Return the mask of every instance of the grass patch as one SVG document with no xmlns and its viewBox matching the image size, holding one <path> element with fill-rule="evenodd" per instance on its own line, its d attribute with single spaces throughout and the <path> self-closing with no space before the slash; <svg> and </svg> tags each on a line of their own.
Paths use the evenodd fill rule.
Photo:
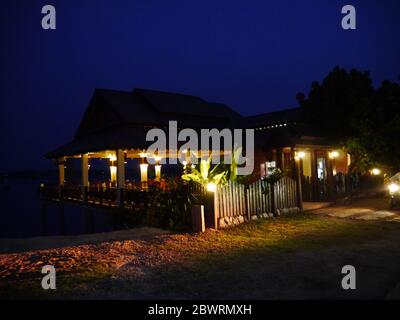
<svg viewBox="0 0 400 320">
<path fill-rule="evenodd" d="M 311 261 L 290 261 L 296 254 L 304 252 L 317 252 L 314 260 L 318 261 L 318 252 L 338 248 L 344 251 L 348 249 L 382 240 L 390 240 L 396 244 L 400 239 L 398 224 L 392 222 L 372 221 L 357 221 L 320 216 L 310 213 L 302 213 L 294 216 L 284 216 L 245 224 L 226 230 L 217 231 L 209 230 L 203 234 L 177 234 L 158 237 L 149 241 L 143 241 L 132 252 L 134 267 L 144 272 L 135 274 L 129 267 L 122 275 L 131 284 L 122 290 L 119 286 L 125 279 L 114 281 L 115 271 L 93 261 L 89 269 L 83 269 L 57 276 L 57 292 L 46 292 L 40 288 L 40 279 L 3 282 L 0 288 L 2 298 L 27 298 L 44 299 L 73 298 L 83 292 L 89 292 L 89 297 L 97 295 L 97 291 L 107 292 L 114 289 L 117 295 L 129 289 L 125 294 L 131 298 L 152 298 L 156 297 L 179 298 L 195 297 L 196 291 L 203 298 L 212 298 L 204 295 L 209 292 L 218 297 L 236 290 L 245 290 L 247 285 L 262 292 L 267 277 L 271 283 L 273 274 L 282 268 L 288 268 L 288 276 L 294 276 L 298 264 L 302 268 L 309 263 L 309 268 L 318 267 L 318 263 Z M 327 279 L 313 279 L 313 269 L 297 277 L 320 289 L 329 286 Z M 339 262 L 336 256 L 326 258 L 333 265 Z M 236 283 L 231 281 L 236 277 L 241 280 Z"/>
<path fill-rule="evenodd" d="M 56 276 L 56 290 L 44 290 L 41 286 L 41 277 L 20 280 L 2 281 L 0 288 L 0 300 L 6 300 L 12 299 L 21 300 L 43 300 L 54 299 L 73 298 L 74 294 L 77 290 L 81 291 L 94 286 L 99 282 L 111 276 L 111 272 L 105 269 L 101 266 L 93 266 L 90 271 L 86 270 L 69 274 L 61 274 Z"/>
</svg>

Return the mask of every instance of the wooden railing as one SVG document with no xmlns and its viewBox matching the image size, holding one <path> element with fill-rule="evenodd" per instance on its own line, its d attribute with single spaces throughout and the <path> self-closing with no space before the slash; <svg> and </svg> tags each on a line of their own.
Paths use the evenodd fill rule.
<svg viewBox="0 0 400 320">
<path fill-rule="evenodd" d="M 207 227 L 217 228 L 229 225 L 233 225 L 260 218 L 265 218 L 287 212 L 298 212 L 296 181 L 288 177 L 284 177 L 274 184 L 269 184 L 265 181 L 260 180 L 248 185 L 230 181 L 226 185 L 218 186 L 215 193 L 206 192 L 203 186 L 190 183 L 181 185 L 177 188 L 172 187 L 163 189 L 159 187 L 150 187 L 143 190 L 126 188 L 122 189 L 110 188 L 99 186 L 86 187 L 78 186 L 41 186 L 41 198 L 45 200 L 66 201 L 73 201 L 85 204 L 106 207 L 114 207 L 118 206 L 136 211 L 149 212 L 153 209 L 163 212 L 169 212 L 177 208 L 177 203 L 186 207 L 195 204 L 203 204 L 205 208 L 205 221 Z"/>
<path fill-rule="evenodd" d="M 332 194 L 329 194 L 329 187 L 327 179 L 313 179 L 309 177 L 302 176 L 302 192 L 304 201 L 331 201 L 345 197 L 354 195 L 359 193 L 371 191 L 379 189 L 379 183 L 375 182 L 375 177 L 361 177 L 357 175 L 337 174 L 334 177 Z"/>
<path fill-rule="evenodd" d="M 40 188 L 40 196 L 42 200 L 59 201 L 69 201 L 101 206 L 106 207 L 113 207 L 117 206 L 118 192 L 120 192 L 120 206 L 125 208 L 134 209 L 139 209 L 147 207 L 154 203 L 152 202 L 156 195 L 163 194 L 167 197 L 174 197 L 174 191 L 168 188 L 164 189 L 154 185 L 145 189 L 131 188 L 118 189 L 113 187 L 96 186 L 83 188 L 82 186 L 77 185 L 73 186 L 69 185 L 62 186 L 52 185 L 45 185 Z M 178 191 L 187 194 L 192 194 L 194 198 L 201 202 L 205 194 L 204 188 L 195 184 L 187 184 L 186 187 Z"/>
<path fill-rule="evenodd" d="M 86 187 L 85 190 L 85 194 L 86 198 L 84 202 L 91 204 L 103 206 L 115 206 L 117 203 L 117 189 L 115 188 L 93 187 Z"/>
<path fill-rule="evenodd" d="M 151 204 L 151 200 L 154 194 L 154 191 L 150 189 L 146 191 L 142 190 L 123 189 L 122 192 L 122 203 L 123 207 L 133 209 L 139 210 L 139 209 L 147 207 Z"/>
<path fill-rule="evenodd" d="M 41 199 L 52 200 L 61 200 L 78 201 L 82 201 L 82 187 L 80 186 L 65 186 L 49 185 L 45 185 L 40 187 L 40 195 Z"/>
<path fill-rule="evenodd" d="M 61 186 L 59 192 L 60 192 L 60 196 L 63 200 L 78 201 L 83 201 L 82 188 L 81 186 L 72 186 L 68 185 L 66 186 Z"/>
</svg>

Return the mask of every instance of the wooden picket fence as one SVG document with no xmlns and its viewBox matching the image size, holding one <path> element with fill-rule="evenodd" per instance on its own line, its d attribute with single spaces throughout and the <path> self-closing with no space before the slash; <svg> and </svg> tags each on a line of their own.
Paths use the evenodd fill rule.
<svg viewBox="0 0 400 320">
<path fill-rule="evenodd" d="M 248 186 L 247 192 L 248 215 L 252 216 L 255 215 L 260 215 L 260 214 L 273 212 L 273 204 L 271 188 L 265 181 L 259 180 Z"/>
<path fill-rule="evenodd" d="M 216 191 L 214 195 L 214 206 L 215 214 L 218 218 L 229 217 L 242 216 L 247 213 L 246 201 L 245 196 L 245 185 L 240 184 L 233 181 L 229 181 L 226 185 L 218 186 Z"/>
<path fill-rule="evenodd" d="M 219 227 L 224 227 L 227 225 L 232 225 L 241 223 L 245 221 L 249 221 L 255 217 L 265 217 L 280 213 L 287 209 L 293 209 L 298 207 L 297 191 L 296 186 L 296 181 L 288 177 L 283 177 L 273 185 L 269 185 L 266 181 L 259 180 L 247 186 L 236 182 L 231 181 L 225 185 L 218 186 L 214 196 L 214 208 L 215 224 Z"/>
<path fill-rule="evenodd" d="M 298 206 L 296 187 L 296 181 L 288 177 L 282 177 L 274 186 L 275 205 L 276 209 L 280 209 L 291 208 Z"/>
</svg>

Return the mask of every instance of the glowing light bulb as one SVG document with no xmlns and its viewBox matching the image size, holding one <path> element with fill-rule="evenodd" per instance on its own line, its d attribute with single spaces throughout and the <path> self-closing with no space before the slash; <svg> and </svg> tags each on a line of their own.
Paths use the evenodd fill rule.
<svg viewBox="0 0 400 320">
<path fill-rule="evenodd" d="M 207 191 L 210 192 L 216 192 L 217 187 L 218 186 L 214 183 L 211 182 L 207 184 Z"/>
<path fill-rule="evenodd" d="M 377 168 L 375 168 L 371 170 L 372 175 L 373 175 L 377 176 L 381 174 L 381 170 Z"/>
</svg>

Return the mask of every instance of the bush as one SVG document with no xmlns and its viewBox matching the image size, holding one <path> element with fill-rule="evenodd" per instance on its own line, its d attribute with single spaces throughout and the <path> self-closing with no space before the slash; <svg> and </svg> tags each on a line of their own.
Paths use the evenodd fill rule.
<svg viewBox="0 0 400 320">
<path fill-rule="evenodd" d="M 165 191 L 159 188 L 151 190 L 152 194 L 151 201 L 149 208 L 145 208 L 145 224 L 151 226 L 163 228 L 169 228 L 175 230 L 184 230 L 190 228 L 191 224 L 191 205 L 195 199 L 190 192 L 187 184 L 181 183 L 176 184 L 173 188 Z"/>
</svg>

